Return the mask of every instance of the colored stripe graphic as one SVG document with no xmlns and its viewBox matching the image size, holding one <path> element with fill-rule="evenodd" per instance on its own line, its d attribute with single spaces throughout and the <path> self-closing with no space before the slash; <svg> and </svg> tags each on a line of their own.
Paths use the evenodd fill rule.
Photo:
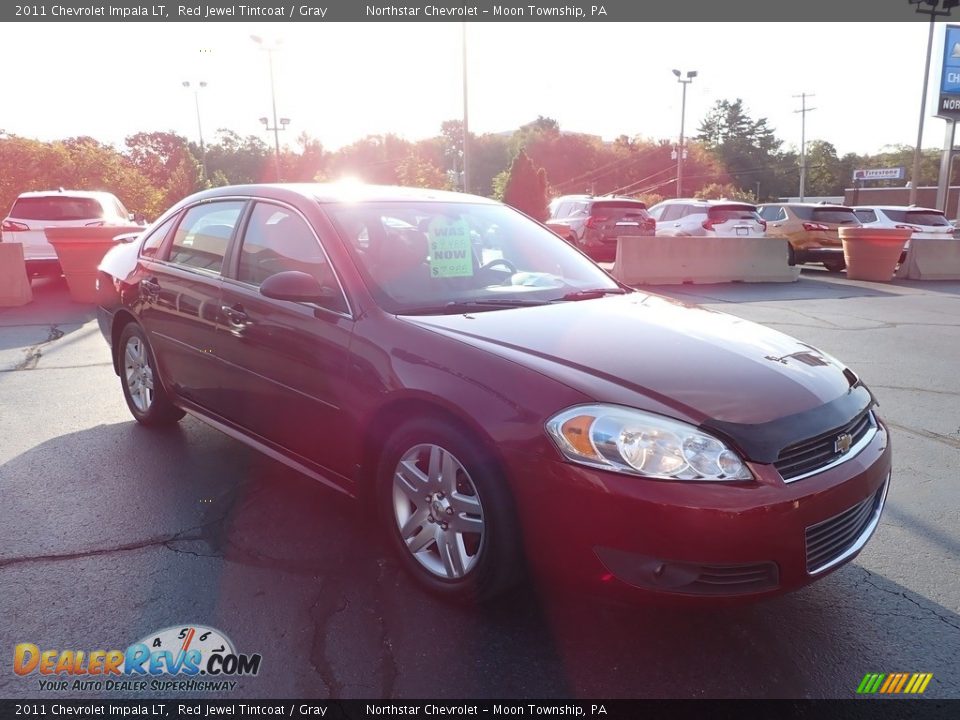
<svg viewBox="0 0 960 720">
<path fill-rule="evenodd" d="M 923 694 L 933 677 L 932 673 L 894 673 L 890 674 L 878 673 L 866 673 L 856 690 L 857 694 Z"/>
</svg>

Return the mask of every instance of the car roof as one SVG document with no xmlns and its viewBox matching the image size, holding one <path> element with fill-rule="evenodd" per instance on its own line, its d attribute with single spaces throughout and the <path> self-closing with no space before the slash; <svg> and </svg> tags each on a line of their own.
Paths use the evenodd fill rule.
<svg viewBox="0 0 960 720">
<path fill-rule="evenodd" d="M 559 196 L 551 200 L 551 202 L 558 202 L 575 200 L 586 201 L 624 201 L 635 202 L 645 204 L 637 198 L 631 197 L 612 195 L 602 195 L 600 196 L 584 194 L 572 195 Z"/>
<path fill-rule="evenodd" d="M 297 196 L 322 203 L 411 201 L 432 202 L 456 202 L 494 205 L 499 203 L 484 197 L 463 193 L 431 189 L 395 186 L 373 185 L 363 183 L 342 182 L 338 183 L 288 183 L 233 185 L 207 190 L 190 197 L 192 201 L 208 198 L 241 195 L 260 195 L 279 199 L 285 197 Z"/>
<path fill-rule="evenodd" d="M 112 193 L 105 191 L 93 191 L 75 190 L 60 189 L 56 190 L 30 191 L 21 193 L 17 198 L 54 197 L 58 197 L 63 196 L 89 198 L 102 200 L 106 198 L 112 199 L 116 196 Z"/>
<path fill-rule="evenodd" d="M 817 203 L 795 202 L 766 202 L 759 205 L 760 207 L 769 206 L 798 207 L 823 208 L 830 208 L 835 209 L 840 208 L 853 210 L 853 207 L 849 206 L 831 203 Z"/>
<path fill-rule="evenodd" d="M 859 210 L 868 210 L 872 209 L 887 210 L 896 210 L 911 211 L 930 212 L 942 214 L 946 214 L 939 209 L 916 206 L 881 205 L 858 205 L 853 208 Z"/>
</svg>

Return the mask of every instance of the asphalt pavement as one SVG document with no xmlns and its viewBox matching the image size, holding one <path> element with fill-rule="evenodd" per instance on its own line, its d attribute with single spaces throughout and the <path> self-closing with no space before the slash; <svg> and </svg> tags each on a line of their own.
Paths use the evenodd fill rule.
<svg viewBox="0 0 960 720">
<path fill-rule="evenodd" d="M 424 594 L 400 571 L 364 509 L 189 417 L 172 430 L 150 431 L 132 422 L 90 307 L 71 303 L 61 281 L 35 281 L 33 304 L 0 310 L 0 663 L 0 698 L 151 697 L 162 693 L 40 691 L 36 674 L 21 678 L 12 672 L 13 646 L 26 642 L 53 649 L 119 649 L 163 627 L 199 623 L 225 631 L 239 651 L 264 656 L 259 676 L 242 678 L 227 698 L 447 698 L 852 697 L 865 672 L 933 672 L 925 698 L 960 696 L 960 282 L 865 283 L 807 268 L 798 283 L 660 287 L 655 291 L 762 323 L 820 347 L 853 367 L 873 390 L 893 431 L 894 481 L 878 533 L 854 562 L 802 591 L 757 604 L 693 609 L 616 603 L 570 590 L 527 585 L 496 606 L 477 611 L 451 606 Z"/>
</svg>

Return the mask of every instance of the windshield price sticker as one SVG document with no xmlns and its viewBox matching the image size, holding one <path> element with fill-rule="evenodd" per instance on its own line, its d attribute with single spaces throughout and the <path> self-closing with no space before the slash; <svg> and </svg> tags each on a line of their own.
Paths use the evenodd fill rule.
<svg viewBox="0 0 960 720">
<path fill-rule="evenodd" d="M 430 247 L 430 269 L 431 277 L 457 277 L 472 276 L 474 272 L 470 232 L 468 224 L 462 220 L 449 220 L 445 218 L 438 218 L 429 223 L 428 236 Z"/>
</svg>

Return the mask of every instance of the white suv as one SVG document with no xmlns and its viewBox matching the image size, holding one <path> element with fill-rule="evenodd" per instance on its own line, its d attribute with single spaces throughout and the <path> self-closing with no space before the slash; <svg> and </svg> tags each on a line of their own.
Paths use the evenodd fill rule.
<svg viewBox="0 0 960 720">
<path fill-rule="evenodd" d="M 656 220 L 656 236 L 740 236 L 761 237 L 766 235 L 766 222 L 760 217 L 754 204 L 725 200 L 673 199 L 662 201 L 649 210 L 650 215 Z"/>
<path fill-rule="evenodd" d="M 862 224 L 867 227 L 909 229 L 916 233 L 930 233 L 942 235 L 952 235 L 955 229 L 940 210 L 911 206 L 858 206 L 853 208 L 855 213 Z"/>
<path fill-rule="evenodd" d="M 28 275 L 53 273 L 60 274 L 60 267 L 56 252 L 47 240 L 43 229 L 72 226 L 125 226 L 131 224 L 133 217 L 116 196 L 108 192 L 61 190 L 26 192 L 19 195 L 9 213 L 0 226 L 0 242 L 22 242 Z"/>
</svg>

